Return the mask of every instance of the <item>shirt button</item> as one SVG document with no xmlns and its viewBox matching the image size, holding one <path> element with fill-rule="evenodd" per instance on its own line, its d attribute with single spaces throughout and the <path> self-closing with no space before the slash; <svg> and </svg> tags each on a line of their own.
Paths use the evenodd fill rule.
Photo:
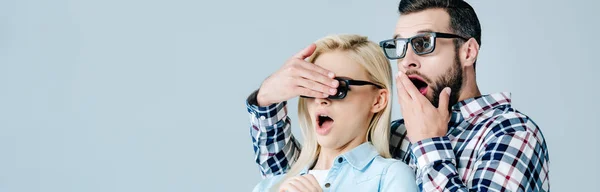
<svg viewBox="0 0 600 192">
<path fill-rule="evenodd" d="M 338 159 L 338 163 L 342 163 L 343 162 L 343 158 L 341 157 L 339 158 Z"/>
<path fill-rule="evenodd" d="M 260 118 L 261 120 L 265 120 L 267 118 L 265 116 L 261 116 Z"/>
<path fill-rule="evenodd" d="M 332 185 L 330 183 L 326 183 L 325 186 L 327 188 L 328 188 Z"/>
</svg>

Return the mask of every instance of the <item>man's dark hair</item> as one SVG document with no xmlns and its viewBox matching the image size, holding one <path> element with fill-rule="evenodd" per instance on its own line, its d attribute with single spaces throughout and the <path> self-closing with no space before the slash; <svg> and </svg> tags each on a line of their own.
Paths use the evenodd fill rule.
<svg viewBox="0 0 600 192">
<path fill-rule="evenodd" d="M 477 16 L 473 8 L 466 2 L 462 0 L 401 0 L 398 7 L 400 14 L 408 14 L 423 11 L 429 9 L 439 8 L 445 10 L 449 14 L 450 20 L 450 30 L 456 34 L 468 38 L 473 37 L 481 47 L 481 27 Z M 455 39 L 455 44 L 458 49 L 459 46 L 459 40 Z"/>
</svg>

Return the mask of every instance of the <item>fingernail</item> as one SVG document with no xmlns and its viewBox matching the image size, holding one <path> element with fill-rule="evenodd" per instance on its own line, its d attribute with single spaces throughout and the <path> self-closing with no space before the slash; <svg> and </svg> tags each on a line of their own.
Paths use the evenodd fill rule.
<svg viewBox="0 0 600 192">
<path fill-rule="evenodd" d="M 337 87 L 339 82 L 336 80 L 334 81 L 332 81 L 332 86 Z"/>
<path fill-rule="evenodd" d="M 326 98 L 330 96 L 327 94 L 322 94 L 324 98 Z"/>
<path fill-rule="evenodd" d="M 332 94 L 334 94 L 338 91 L 335 89 L 330 89 L 329 92 Z"/>
<path fill-rule="evenodd" d="M 333 72 L 329 72 L 328 75 L 330 78 L 334 78 L 334 76 L 335 76 Z"/>
<path fill-rule="evenodd" d="M 451 93 L 451 88 L 448 87 L 446 91 L 449 96 Z"/>
</svg>

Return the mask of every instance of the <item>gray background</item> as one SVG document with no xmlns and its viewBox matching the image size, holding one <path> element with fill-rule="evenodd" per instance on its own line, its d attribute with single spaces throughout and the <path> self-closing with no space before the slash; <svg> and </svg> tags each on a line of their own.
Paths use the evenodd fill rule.
<svg viewBox="0 0 600 192">
<path fill-rule="evenodd" d="M 188 0 L 157 1 L 127 0 L 78 1 L 2 0 L 0 4 L 0 191 L 91 191 L 250 191 L 261 178 L 254 162 L 245 103 L 246 96 L 260 85 L 261 81 L 280 67 L 287 58 L 318 38 L 335 33 L 356 33 L 366 35 L 375 41 L 391 38 L 397 17 L 397 0 L 380 1 L 316 0 L 294 1 L 222 1 L 204 2 Z M 479 85 L 483 93 L 512 91 L 514 107 L 530 116 L 541 126 L 550 150 L 550 177 L 552 191 L 588 191 L 596 189 L 599 167 L 597 97 L 598 68 L 593 61 L 592 52 L 598 50 L 597 4 L 591 1 L 507 0 L 502 1 L 470 0 L 482 22 L 483 40 L 477 71 Z M 296 121 L 296 100 L 291 100 L 290 105 L 292 120 Z M 394 118 L 400 117 L 397 103 L 394 107 Z"/>
</svg>

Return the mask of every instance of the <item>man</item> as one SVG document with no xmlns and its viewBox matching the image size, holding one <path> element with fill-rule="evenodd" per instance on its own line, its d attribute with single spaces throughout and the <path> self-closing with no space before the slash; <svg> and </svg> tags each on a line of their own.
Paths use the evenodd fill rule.
<svg viewBox="0 0 600 192">
<path fill-rule="evenodd" d="M 481 40 L 481 30 L 479 21 L 472 7 L 462 0 L 402 0 L 399 5 L 400 16 L 396 25 L 393 39 L 380 42 L 381 46 L 388 59 L 396 59 L 399 71 L 395 79 L 403 119 L 393 121 L 391 128 L 390 149 L 393 157 L 402 160 L 415 170 L 420 191 L 549 191 L 549 157 L 545 140 L 538 126 L 527 116 L 511 107 L 510 93 L 481 94 L 477 85 L 475 67 Z M 286 109 L 286 100 L 298 96 L 307 96 L 324 98 L 334 94 L 338 83 L 332 79 L 336 75 L 303 60 L 312 54 L 315 47 L 311 45 L 286 62 L 282 68 L 264 81 L 260 88 L 249 97 L 247 103 L 248 111 L 251 115 L 252 126 L 251 130 L 256 158 L 264 177 L 284 173 L 296 159 L 300 149 L 291 132 Z"/>
</svg>

